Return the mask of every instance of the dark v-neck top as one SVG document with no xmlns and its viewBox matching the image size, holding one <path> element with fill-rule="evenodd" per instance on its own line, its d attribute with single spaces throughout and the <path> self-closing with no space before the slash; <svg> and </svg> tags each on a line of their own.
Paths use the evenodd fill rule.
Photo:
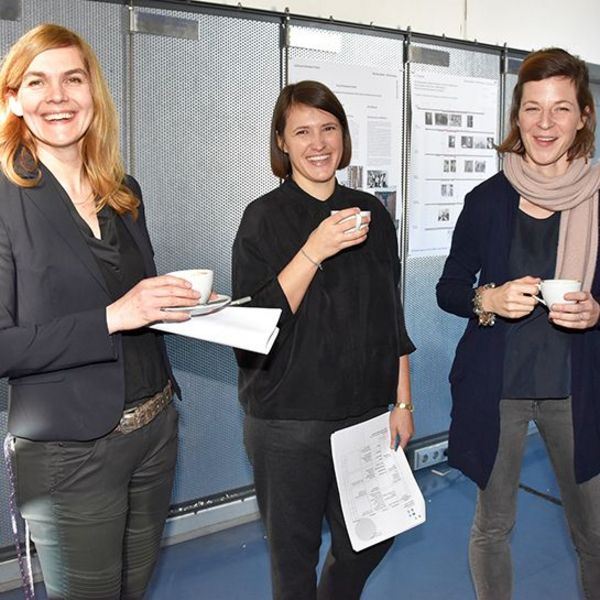
<svg viewBox="0 0 600 600">
<path fill-rule="evenodd" d="M 506 335 L 506 349 L 504 365 L 504 378 L 503 397 L 532 399 L 563 398 L 570 394 L 570 354 L 571 350 L 570 333 L 552 324 L 548 318 L 548 309 L 539 302 L 531 314 L 508 324 Z M 528 275 L 549 279 L 554 277 L 556 263 L 560 217 L 559 211 L 544 219 L 535 218 L 518 209 L 509 258 L 509 279 L 515 279 Z"/>
<path fill-rule="evenodd" d="M 69 210 L 95 259 L 109 290 L 111 298 L 114 302 L 126 293 L 146 276 L 141 252 L 122 220 L 111 207 L 105 206 L 98 214 L 101 238 L 96 238 L 91 229 L 78 212 L 63 188 L 57 184 L 61 196 Z M 125 404 L 130 407 L 155 394 L 164 388 L 168 380 L 168 376 L 158 339 L 158 334 L 147 328 L 121 332 L 123 351 L 126 395 Z"/>
</svg>

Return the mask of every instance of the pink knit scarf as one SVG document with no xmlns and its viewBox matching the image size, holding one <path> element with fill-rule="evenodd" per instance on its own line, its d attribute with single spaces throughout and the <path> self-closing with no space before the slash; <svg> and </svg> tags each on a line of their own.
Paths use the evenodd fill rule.
<svg viewBox="0 0 600 600">
<path fill-rule="evenodd" d="M 590 291 L 594 275 L 598 250 L 598 201 L 597 194 L 600 187 L 600 164 L 592 166 L 590 161 L 583 158 L 573 159 L 564 175 L 548 177 L 534 170 L 522 156 L 512 152 L 504 155 L 504 173 L 512 185 L 522 197 L 535 205 L 548 210 L 561 212 L 555 277 L 582 281 L 584 290 Z"/>
</svg>

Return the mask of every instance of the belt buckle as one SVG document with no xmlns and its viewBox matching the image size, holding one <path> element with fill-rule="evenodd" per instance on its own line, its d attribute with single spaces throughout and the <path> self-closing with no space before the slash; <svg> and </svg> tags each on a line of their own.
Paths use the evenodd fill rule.
<svg viewBox="0 0 600 600">
<path fill-rule="evenodd" d="M 127 414 L 123 414 L 120 420 L 119 425 L 119 429 L 121 433 L 126 434 L 130 433 L 136 430 L 137 426 L 136 419 L 136 415 L 133 411 Z"/>
<path fill-rule="evenodd" d="M 170 382 L 163 390 L 134 408 L 128 410 L 123 413 L 117 427 L 118 431 L 123 434 L 127 434 L 132 432 L 149 423 L 170 403 L 172 396 Z"/>
</svg>

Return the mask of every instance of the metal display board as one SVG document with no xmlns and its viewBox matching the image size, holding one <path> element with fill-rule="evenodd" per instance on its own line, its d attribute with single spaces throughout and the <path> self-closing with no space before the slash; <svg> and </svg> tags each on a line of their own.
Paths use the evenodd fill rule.
<svg viewBox="0 0 600 600">
<path fill-rule="evenodd" d="M 215 290 L 230 294 L 231 247 L 245 205 L 277 185 L 269 166 L 269 138 L 271 110 L 280 87 L 279 22 L 259 21 L 192 12 L 137 8 L 133 12 L 154 17 L 154 23 L 178 24 L 178 29 L 198 32 L 196 38 L 163 33 L 131 33 L 131 156 L 134 173 L 142 185 L 148 222 L 159 273 L 188 268 L 209 268 L 215 270 Z M 242 413 L 237 397 L 237 370 L 232 349 L 173 335 L 168 341 L 170 357 L 185 398 L 177 405 L 180 412 L 180 440 L 177 473 L 173 501 L 177 504 L 253 484 L 252 477 L 242 442 Z"/>
<path fill-rule="evenodd" d="M 451 403 L 448 376 L 457 343 L 466 325 L 466 320 L 443 312 L 437 307 L 435 287 L 443 269 L 446 256 L 410 257 L 406 258 L 405 303 L 407 327 L 418 349 L 411 358 L 412 382 L 413 393 L 417 409 L 415 413 L 418 438 L 448 431 Z M 408 69 L 409 77 L 417 73 L 427 72 L 443 76 L 447 74 L 500 80 L 500 49 L 495 53 L 460 48 L 450 44 L 434 44 L 421 42 L 415 35 L 410 46 L 423 50 L 410 53 L 411 59 Z M 408 193 L 410 194 L 411 178 L 408 176 Z M 412 217 L 408 210 L 408 221 Z M 410 151 L 407 158 L 410 162 Z"/>
</svg>

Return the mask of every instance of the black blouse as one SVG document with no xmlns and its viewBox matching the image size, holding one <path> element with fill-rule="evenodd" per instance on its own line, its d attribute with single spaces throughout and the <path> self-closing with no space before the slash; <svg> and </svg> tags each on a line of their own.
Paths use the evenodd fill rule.
<svg viewBox="0 0 600 600">
<path fill-rule="evenodd" d="M 525 317 L 510 323 L 506 333 L 503 398 L 564 398 L 570 394 L 570 333 L 552 324 L 548 318 L 548 309 L 539 302 L 533 311 Z M 509 271 L 511 280 L 530 274 L 545 279 L 554 277 L 557 252 L 560 217 L 559 211 L 547 219 L 535 219 L 518 209 L 509 258 Z"/>
<path fill-rule="evenodd" d="M 146 276 L 141 253 L 122 220 L 109 206 L 104 207 L 98 215 L 101 235 L 101 239 L 96 238 L 87 223 L 79 214 L 62 187 L 60 193 L 90 249 L 105 280 L 113 301 L 117 300 Z M 158 340 L 158 334 L 151 329 L 143 328 L 135 330 L 121 332 L 123 351 L 126 394 L 125 405 L 132 406 L 162 390 L 168 381 L 168 375 Z"/>
<path fill-rule="evenodd" d="M 244 351 L 235 351 L 239 366 L 239 394 L 246 412 L 258 418 L 335 420 L 362 414 L 376 406 L 385 406 L 396 400 L 399 358 L 415 349 L 405 330 L 403 313 L 398 291 L 400 271 L 395 228 L 387 211 L 374 196 L 337 185 L 329 200 L 321 201 L 307 194 L 292 181 L 288 179 L 278 188 L 250 204 L 245 211 L 233 247 L 233 292 L 235 296 L 252 296 L 251 306 L 281 307 L 280 333 L 270 354 L 266 356 Z M 355 206 L 371 211 L 371 223 L 367 240 L 359 246 L 347 249 L 324 261 L 322 271 L 317 271 L 296 314 L 292 313 L 277 279 L 278 275 L 297 253 L 315 227 L 334 210 Z"/>
</svg>

